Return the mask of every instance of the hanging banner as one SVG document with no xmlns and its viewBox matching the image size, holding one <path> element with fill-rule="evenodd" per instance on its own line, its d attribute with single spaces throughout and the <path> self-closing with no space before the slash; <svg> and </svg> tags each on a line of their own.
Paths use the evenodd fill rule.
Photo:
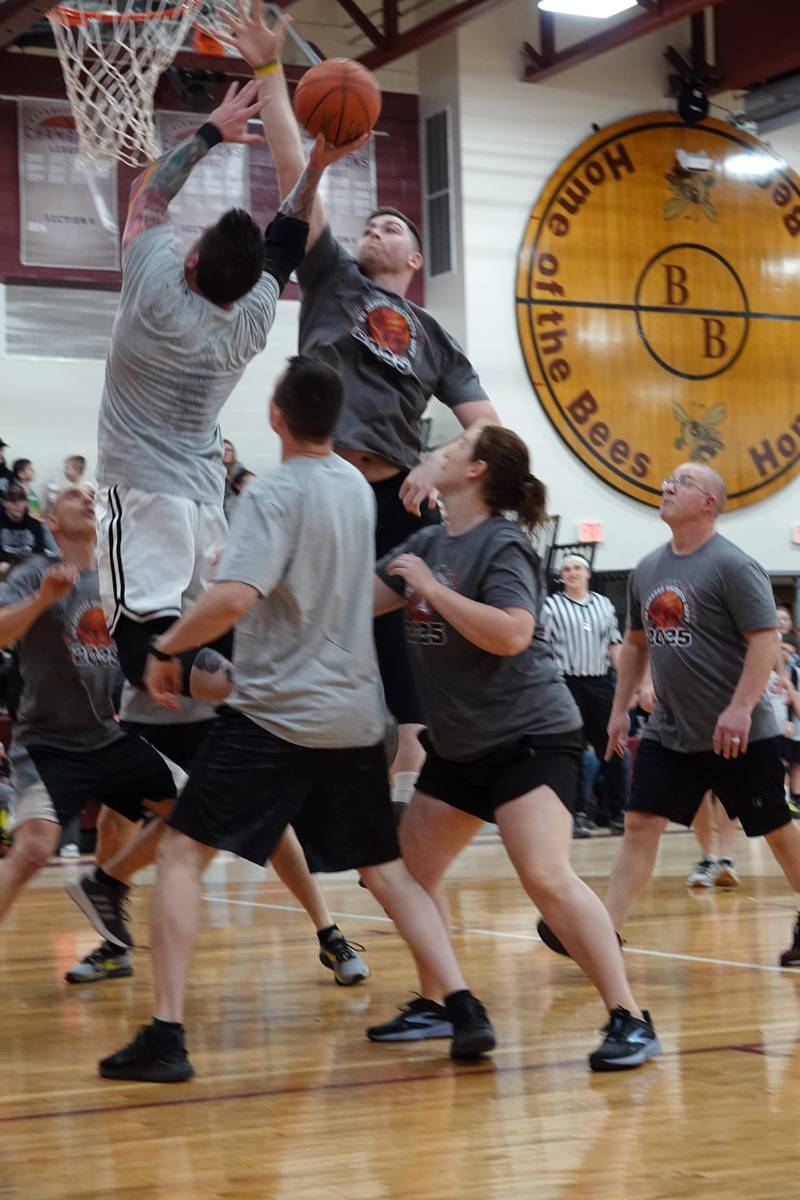
<svg viewBox="0 0 800 1200">
<path fill-rule="evenodd" d="M 226 211 L 232 208 L 250 209 L 247 146 L 223 142 L 212 149 L 207 156 L 197 163 L 169 207 L 169 215 L 176 232 L 176 240 L 179 252 L 187 252 L 206 227 L 213 224 Z M 168 152 L 182 142 L 194 136 L 202 121 L 195 113 L 159 112 L 156 117 L 157 135 L 162 153 Z"/>
<path fill-rule="evenodd" d="M 20 98 L 17 105 L 20 203 L 20 262 L 32 266 L 119 270 L 119 243 L 116 164 L 107 163 L 78 166 L 78 138 L 68 101 Z"/>
<path fill-rule="evenodd" d="M 365 219 L 377 206 L 377 192 L 374 142 L 370 142 L 366 147 L 329 167 L 322 178 L 319 189 L 333 233 L 346 249 L 353 253 L 357 242 L 362 235 Z M 250 172 L 252 212 L 256 220 L 264 227 L 271 219 L 281 201 L 276 170 L 266 145 L 250 147 Z M 307 138 L 304 142 L 304 150 L 307 156 L 313 142 Z"/>
</svg>

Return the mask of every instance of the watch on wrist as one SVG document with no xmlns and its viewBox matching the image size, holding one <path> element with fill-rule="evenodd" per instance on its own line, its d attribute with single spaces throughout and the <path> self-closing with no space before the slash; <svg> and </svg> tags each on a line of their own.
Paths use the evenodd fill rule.
<svg viewBox="0 0 800 1200">
<path fill-rule="evenodd" d="M 169 662 L 173 660 L 175 656 L 164 652 L 155 645 L 158 635 L 154 635 L 154 637 L 150 639 L 148 646 L 148 653 L 158 661 L 161 662 Z"/>
</svg>

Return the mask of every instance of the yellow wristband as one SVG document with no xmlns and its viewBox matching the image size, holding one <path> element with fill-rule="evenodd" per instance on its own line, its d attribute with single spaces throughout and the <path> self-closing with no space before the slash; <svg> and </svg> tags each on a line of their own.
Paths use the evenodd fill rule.
<svg viewBox="0 0 800 1200">
<path fill-rule="evenodd" d="M 277 60 L 272 60 L 272 61 L 254 68 L 254 76 L 259 77 L 268 75 L 281 70 L 281 63 Z"/>
</svg>

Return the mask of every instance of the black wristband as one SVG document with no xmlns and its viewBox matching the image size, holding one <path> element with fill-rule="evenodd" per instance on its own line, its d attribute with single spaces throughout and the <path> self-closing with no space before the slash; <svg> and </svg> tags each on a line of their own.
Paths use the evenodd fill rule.
<svg viewBox="0 0 800 1200">
<path fill-rule="evenodd" d="M 207 121 L 197 130 L 196 135 L 201 137 L 206 143 L 209 149 L 224 141 L 222 133 L 216 125 Z"/>
<path fill-rule="evenodd" d="M 159 635 L 155 635 L 150 640 L 148 644 L 148 653 L 158 661 L 161 662 L 171 662 L 175 657 L 174 655 L 168 654 L 156 647 L 154 643 Z"/>
<path fill-rule="evenodd" d="M 277 279 L 281 291 L 286 284 L 292 272 L 303 261 L 310 224 L 298 218 L 291 217 L 278 211 L 265 232 L 265 247 L 264 270 Z"/>
</svg>

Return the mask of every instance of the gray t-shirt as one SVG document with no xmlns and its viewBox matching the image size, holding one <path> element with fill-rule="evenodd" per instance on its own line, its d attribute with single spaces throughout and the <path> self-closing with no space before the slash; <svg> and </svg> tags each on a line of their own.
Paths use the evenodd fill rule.
<svg viewBox="0 0 800 1200">
<path fill-rule="evenodd" d="M 667 748 L 688 753 L 711 750 L 717 718 L 730 702 L 741 675 L 747 648 L 745 633 L 777 628 L 777 614 L 769 580 L 764 568 L 721 535 L 717 534 L 692 554 L 678 555 L 666 544 L 644 558 L 632 572 L 628 583 L 628 628 L 646 631 L 657 703 L 642 736 L 658 741 Z M 775 736 L 778 732 L 768 699 L 763 694 L 752 711 L 751 742 Z"/>
<path fill-rule="evenodd" d="M 391 589 L 406 597 L 406 637 L 422 687 L 430 738 L 437 753 L 453 761 L 472 761 L 524 736 L 554 734 L 580 728 L 581 716 L 560 674 L 552 651 L 539 624 L 544 593 L 539 560 L 528 538 L 515 524 L 503 517 L 492 517 L 460 536 L 450 536 L 444 526 L 429 526 L 414 535 L 378 562 L 377 573 Z M 537 623 L 534 636 L 527 650 L 513 656 L 498 656 L 484 651 L 462 636 L 417 593 L 409 590 L 403 579 L 386 574 L 390 562 L 401 553 L 412 553 L 424 559 L 439 581 L 470 599 L 499 608 L 520 608 L 532 613 Z"/>
<path fill-rule="evenodd" d="M 370 452 L 407 471 L 419 463 L 422 450 L 422 416 L 432 394 L 451 409 L 467 401 L 487 400 L 477 374 L 457 343 L 428 312 L 394 293 L 383 290 L 363 275 L 355 259 L 336 241 L 328 225 L 296 271 L 301 288 L 299 351 L 338 370 L 344 382 L 345 404 L 335 435 L 336 446 Z"/>
<path fill-rule="evenodd" d="M 358 470 L 334 454 L 323 457 L 298 457 L 284 463 L 253 482 L 238 501 L 230 534 L 218 572 L 218 579 L 251 584 L 262 596 L 236 626 L 234 642 L 234 689 L 226 703 L 287 742 L 315 749 L 373 746 L 384 737 L 385 719 L 382 688 L 372 639 L 375 504 L 372 491 Z"/>
<path fill-rule="evenodd" d="M 99 749 L 122 736 L 115 714 L 113 694 L 118 668 L 116 649 L 107 629 L 101 602 L 96 568 L 82 572 L 74 590 L 44 612 L 18 642 L 19 667 L 23 682 L 14 735 L 22 745 L 44 745 L 71 751 Z M 19 603 L 34 596 L 53 561 L 37 555 L 18 565 L 0 586 L 0 607 Z"/>
<path fill-rule="evenodd" d="M 202 503 L 222 503 L 225 475 L 221 460 L 222 440 L 216 418 L 251 359 L 265 348 L 276 310 L 280 284 L 266 272 L 251 291 L 225 310 L 188 288 L 170 224 L 155 226 L 134 238 L 123 253 L 123 284 L 107 362 L 98 431 L 98 486 L 124 485 L 149 492 L 187 497 Z"/>
</svg>

